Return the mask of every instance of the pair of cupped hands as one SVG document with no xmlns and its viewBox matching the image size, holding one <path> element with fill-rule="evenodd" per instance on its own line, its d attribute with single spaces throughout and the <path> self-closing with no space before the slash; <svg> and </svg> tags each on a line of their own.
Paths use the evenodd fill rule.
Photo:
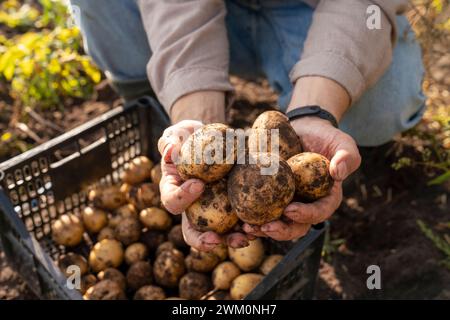
<svg viewBox="0 0 450 320">
<path fill-rule="evenodd" d="M 278 241 L 284 241 L 296 239 L 305 235 L 312 225 L 320 223 L 326 220 L 334 213 L 341 203 L 343 195 L 341 182 L 359 167 L 361 160 L 355 141 L 347 134 L 332 126 L 330 122 L 319 118 L 305 117 L 290 122 L 302 142 L 303 151 L 315 152 L 321 154 L 330 160 L 330 174 L 334 180 L 334 184 L 329 195 L 311 203 L 293 202 L 286 207 L 283 214 L 286 218 L 274 221 L 261 226 L 250 225 L 245 223 L 240 231 L 222 235 L 212 232 L 200 232 L 194 229 L 184 212 L 195 200 L 199 198 L 204 190 L 205 183 L 198 179 L 182 180 L 177 171 L 176 166 L 172 160 L 172 154 L 179 151 L 187 135 L 192 133 L 204 124 L 193 120 L 184 120 L 166 129 L 158 143 L 158 149 L 162 156 L 161 162 L 162 176 L 160 183 L 161 199 L 162 203 L 167 210 L 173 214 L 182 214 L 182 229 L 185 240 L 189 245 L 202 251 L 209 251 L 219 244 L 224 243 L 234 248 L 246 247 L 249 241 L 257 237 L 268 237 Z"/>
</svg>

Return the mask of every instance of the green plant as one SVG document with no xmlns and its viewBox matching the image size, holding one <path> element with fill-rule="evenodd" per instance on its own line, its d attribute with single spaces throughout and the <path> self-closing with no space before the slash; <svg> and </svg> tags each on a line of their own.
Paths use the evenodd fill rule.
<svg viewBox="0 0 450 320">
<path fill-rule="evenodd" d="M 339 247 L 346 244 L 346 240 L 342 238 L 336 239 L 331 239 L 330 233 L 328 230 L 325 235 L 324 243 L 322 251 L 322 256 L 325 261 L 329 263 L 332 261 L 333 254 L 339 251 Z"/>
<path fill-rule="evenodd" d="M 92 94 L 95 83 L 101 81 L 101 73 L 92 63 L 88 56 L 82 54 L 82 44 L 79 30 L 75 27 L 63 26 L 68 17 L 67 10 L 61 0 L 40 0 L 42 13 L 37 18 L 34 13 L 36 9 L 24 4 L 19 7 L 17 12 L 12 11 L 6 11 L 6 16 L 0 17 L 0 23 L 6 21 L 11 25 L 29 23 L 38 28 L 51 26 L 52 29 L 38 29 L 19 34 L 9 39 L 0 35 L 0 79 L 6 82 L 9 89 L 9 95 L 23 105 L 44 108 L 57 105 L 61 106 L 66 98 L 87 98 Z M 27 18 L 22 20 L 16 17 L 18 12 L 27 11 L 32 12 L 27 15 L 23 13 Z M 17 9 L 17 1 L 9 0 L 5 2 L 10 6 Z"/>
<path fill-rule="evenodd" d="M 417 219 L 417 223 L 420 229 L 426 237 L 430 239 L 438 249 L 444 253 L 445 257 L 441 262 L 441 264 L 450 269 L 450 237 L 446 236 L 442 238 L 434 233 L 433 230 L 426 226 L 426 224 L 422 221 Z"/>
</svg>

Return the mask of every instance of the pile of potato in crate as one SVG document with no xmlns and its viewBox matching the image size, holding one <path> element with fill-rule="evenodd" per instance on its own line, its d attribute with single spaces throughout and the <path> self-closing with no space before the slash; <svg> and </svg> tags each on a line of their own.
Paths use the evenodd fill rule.
<svg viewBox="0 0 450 320">
<path fill-rule="evenodd" d="M 173 299 L 241 299 L 253 289 L 262 278 L 266 274 L 281 260 L 282 255 L 271 255 L 264 258 L 264 247 L 260 238 L 250 242 L 250 246 L 240 249 L 228 248 L 224 245 L 219 246 L 211 252 L 202 252 L 190 247 L 184 242 L 179 216 L 173 216 L 161 206 L 158 186 L 161 175 L 160 164 L 155 165 L 147 158 L 142 156 L 133 160 L 125 172 L 122 185 L 106 186 L 91 190 L 88 196 L 91 205 L 84 208 L 80 218 L 72 214 L 63 215 L 52 224 L 52 235 L 55 242 L 66 247 L 69 252 L 58 259 L 58 266 L 68 277 L 74 273 L 70 266 L 78 266 L 82 277 L 80 289 L 84 299 L 93 300 L 104 299 L 125 299 L 150 300 Z M 85 231 L 96 241 L 87 257 L 70 251 L 82 242 Z M 259 273 L 245 273 L 259 268 Z"/>
<path fill-rule="evenodd" d="M 143 155 L 130 161 L 122 176 L 122 185 L 100 186 L 88 192 L 89 206 L 84 208 L 80 217 L 73 214 L 65 214 L 52 224 L 52 235 L 55 242 L 66 247 L 68 253 L 60 257 L 58 264 L 63 273 L 70 277 L 70 266 L 77 265 L 82 275 L 80 290 L 86 300 L 109 299 L 159 300 L 164 299 L 244 299 L 257 285 L 282 259 L 283 255 L 269 255 L 261 238 L 252 237 L 246 248 L 234 249 L 223 244 L 208 252 L 199 251 L 188 246 L 184 240 L 179 216 L 168 213 L 160 201 L 159 184 L 161 177 L 161 167 Z M 329 161 L 321 155 L 309 152 L 303 152 L 300 140 L 284 115 L 276 111 L 267 111 L 255 120 L 248 143 L 256 151 L 243 154 L 258 161 L 238 163 L 236 153 L 227 154 L 223 157 L 231 157 L 231 161 L 211 164 L 192 161 L 196 157 L 194 144 L 198 143 L 203 147 L 208 147 L 215 143 L 226 143 L 220 139 L 210 139 L 217 132 L 225 138 L 231 128 L 222 124 L 208 124 L 194 132 L 184 143 L 180 151 L 180 161 L 175 167 L 183 180 L 194 178 L 201 179 L 206 183 L 204 192 L 186 211 L 186 217 L 194 228 L 201 232 L 212 231 L 222 235 L 240 230 L 242 224 L 261 225 L 281 218 L 284 209 L 292 200 L 313 201 L 327 195 L 333 184 L 329 171 Z M 263 152 L 258 137 L 268 129 L 279 129 L 279 153 Z M 86 233 L 95 241 L 86 257 L 74 250 L 83 240 Z M 274 174 L 266 175 L 261 173 L 265 165 L 259 159 L 275 159 L 280 167 Z"/>
</svg>

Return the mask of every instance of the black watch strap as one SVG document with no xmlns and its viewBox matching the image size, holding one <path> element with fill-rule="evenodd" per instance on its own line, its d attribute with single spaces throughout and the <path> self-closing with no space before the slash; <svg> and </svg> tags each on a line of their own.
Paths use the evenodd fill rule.
<svg viewBox="0 0 450 320">
<path fill-rule="evenodd" d="M 303 117 L 308 116 L 314 116 L 330 121 L 333 126 L 337 128 L 338 128 L 338 123 L 335 117 L 329 112 L 323 109 L 319 106 L 303 106 L 290 111 L 286 114 L 290 121 Z"/>
</svg>

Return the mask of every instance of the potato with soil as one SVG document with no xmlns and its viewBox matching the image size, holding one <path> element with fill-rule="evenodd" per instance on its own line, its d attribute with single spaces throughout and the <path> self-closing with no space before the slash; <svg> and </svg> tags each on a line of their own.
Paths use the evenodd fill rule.
<svg viewBox="0 0 450 320">
<path fill-rule="evenodd" d="M 232 282 L 235 278 L 241 274 L 240 270 L 236 264 L 230 261 L 226 261 L 221 263 L 213 270 L 212 277 L 212 281 L 215 289 L 225 290 L 229 290 Z"/>
<path fill-rule="evenodd" d="M 98 279 L 102 281 L 105 280 L 110 280 L 117 283 L 124 292 L 126 288 L 126 279 L 124 275 L 118 269 L 112 268 L 108 268 L 98 273 Z"/>
<path fill-rule="evenodd" d="M 60 256 L 57 263 L 60 270 L 64 273 L 66 277 L 73 275 L 73 271 L 69 271 L 69 267 L 73 266 L 77 266 L 78 267 L 80 271 L 80 275 L 84 275 L 88 272 L 89 268 L 88 264 L 86 260 L 83 256 L 80 255 L 75 253 L 70 252 L 66 254 L 61 256 Z"/>
<path fill-rule="evenodd" d="M 232 129 L 226 125 L 218 123 L 208 124 L 197 130 L 188 138 L 181 148 L 179 158 L 177 162 L 177 171 L 183 180 L 194 178 L 200 179 L 207 183 L 210 183 L 222 179 L 231 169 L 235 161 L 235 140 Z M 227 131 L 228 133 L 228 142 L 227 139 Z"/>
<path fill-rule="evenodd" d="M 151 177 L 151 171 L 153 167 L 153 162 L 148 158 L 144 156 L 140 156 L 133 159 L 129 164 L 128 168 L 123 172 L 122 179 L 123 182 L 133 185 L 134 184 L 140 183 Z"/>
<path fill-rule="evenodd" d="M 57 219 L 52 225 L 52 237 L 54 241 L 58 244 L 63 246 L 70 247 L 78 245 L 82 241 L 84 230 L 84 226 L 80 219 L 76 216 L 72 214 L 64 214 Z"/>
<path fill-rule="evenodd" d="M 265 277 L 259 274 L 253 273 L 247 273 L 239 276 L 234 279 L 231 285 L 230 291 L 230 295 L 232 299 L 236 300 L 240 300 L 246 297 L 259 283 Z"/>
<path fill-rule="evenodd" d="M 80 289 L 79 290 L 82 295 L 84 295 L 89 288 L 95 285 L 98 281 L 97 277 L 94 276 L 96 275 L 90 274 L 86 274 L 81 277 L 80 285 Z"/>
<path fill-rule="evenodd" d="M 114 239 L 115 237 L 115 233 L 113 228 L 109 227 L 104 227 L 106 228 L 101 229 L 97 236 L 97 241 L 100 241 L 104 239 Z"/>
<path fill-rule="evenodd" d="M 132 265 L 128 270 L 126 276 L 127 284 L 128 288 L 133 290 L 137 290 L 142 287 L 151 284 L 153 276 L 152 272 L 152 268 L 149 262 L 145 261 L 138 261 Z"/>
<path fill-rule="evenodd" d="M 126 298 L 125 294 L 118 284 L 116 282 L 109 280 L 103 280 L 88 289 L 83 297 L 86 300 L 125 300 Z"/>
<path fill-rule="evenodd" d="M 329 172 L 330 163 L 328 159 L 320 154 L 309 152 L 303 152 L 292 157 L 287 161 L 294 175 L 296 194 L 301 200 L 314 201 L 328 195 L 332 187 L 334 182 Z"/>
<path fill-rule="evenodd" d="M 264 258 L 264 247 L 262 242 L 260 238 L 249 241 L 249 246 L 241 248 L 233 248 L 229 247 L 228 250 L 230 260 L 234 262 L 242 271 L 247 272 L 258 268 L 261 264 Z"/>
<path fill-rule="evenodd" d="M 209 272 L 213 270 L 220 261 L 220 259 L 215 253 L 209 252 L 200 251 L 192 247 L 190 248 L 190 254 L 186 257 L 185 262 L 187 269 L 191 271 L 204 272 Z"/>
<path fill-rule="evenodd" d="M 243 221 L 252 225 L 262 225 L 280 218 L 286 206 L 290 203 L 293 198 L 295 190 L 295 186 L 293 174 L 288 164 L 283 160 L 273 154 L 261 153 L 249 153 L 249 161 L 245 164 L 237 164 L 230 173 L 228 180 L 228 194 L 231 205 L 239 218 Z"/>
<path fill-rule="evenodd" d="M 159 287 L 151 285 L 147 285 L 140 288 L 135 294 L 133 298 L 135 300 L 164 300 L 167 298 L 163 289 Z"/>
<path fill-rule="evenodd" d="M 94 272 L 99 272 L 107 268 L 111 267 L 116 268 L 120 266 L 123 260 L 124 253 L 120 242 L 116 240 L 112 239 L 105 239 L 95 244 L 89 255 L 89 264 Z"/>
<path fill-rule="evenodd" d="M 159 163 L 152 168 L 151 173 L 151 181 L 154 183 L 159 184 L 162 177 L 161 164 Z"/>
<path fill-rule="evenodd" d="M 238 217 L 231 207 L 228 197 L 227 190 L 227 182 L 223 179 L 206 185 L 205 188 L 201 196 L 186 209 L 186 216 L 196 230 L 203 232 L 212 231 L 221 234 L 227 233 L 235 226 L 238 221 Z"/>
<path fill-rule="evenodd" d="M 269 274 L 283 258 L 283 256 L 278 254 L 274 254 L 267 257 L 262 263 L 259 269 L 262 274 L 265 275 Z"/>
<path fill-rule="evenodd" d="M 160 253 L 156 258 L 153 268 L 154 276 L 156 283 L 164 287 L 173 288 L 177 287 L 178 283 L 181 278 L 185 273 L 184 257 L 182 252 L 176 249 L 170 250 L 165 250 Z"/>
<path fill-rule="evenodd" d="M 136 209 L 141 210 L 145 209 L 145 208 L 158 206 L 160 203 L 160 197 L 159 188 L 158 184 L 152 183 L 143 183 L 143 184 L 132 186 L 127 196 L 128 200 Z"/>
<path fill-rule="evenodd" d="M 125 258 L 125 262 L 129 265 L 131 265 L 135 263 L 135 262 L 142 261 L 146 259 L 148 255 L 148 250 L 146 246 L 142 243 L 137 242 L 130 245 L 126 248 L 124 256 Z"/>
<path fill-rule="evenodd" d="M 228 249 L 227 245 L 223 244 L 218 244 L 220 245 L 216 245 L 212 251 L 209 252 L 212 253 L 218 257 L 219 259 L 219 261 L 224 261 L 227 259 L 228 255 Z"/>
<path fill-rule="evenodd" d="M 159 230 L 163 231 L 167 230 L 171 227 L 172 223 L 172 219 L 169 213 L 164 210 L 157 207 L 152 207 L 142 210 L 139 214 L 139 218 L 142 224 L 150 230 Z"/>
<path fill-rule="evenodd" d="M 196 272 L 189 272 L 183 276 L 180 280 L 179 285 L 179 293 L 181 298 L 192 300 L 200 299 L 203 296 L 208 293 L 211 288 L 211 282 L 208 276 L 204 274 Z"/>
<path fill-rule="evenodd" d="M 134 205 L 130 204 L 126 204 L 116 209 L 115 214 L 122 217 L 123 218 L 133 217 L 136 218 L 138 217 L 138 213 Z"/>
<path fill-rule="evenodd" d="M 278 111 L 267 111 L 258 116 L 258 117 L 253 124 L 251 132 L 248 139 L 250 152 L 262 152 L 277 153 L 280 157 L 286 161 L 291 157 L 301 152 L 301 144 L 300 139 L 291 125 L 286 115 Z M 279 137 L 279 147 L 278 151 L 273 149 L 271 142 L 271 134 L 273 129 L 278 129 Z"/>
<path fill-rule="evenodd" d="M 130 244 L 138 241 L 141 233 L 141 225 L 137 219 L 131 217 L 122 219 L 115 229 L 115 237 L 125 245 L 129 245 Z"/>
<path fill-rule="evenodd" d="M 165 232 L 154 230 L 147 230 L 142 233 L 139 241 L 145 244 L 150 252 L 154 252 L 159 246 L 167 240 L 167 236 Z"/>
<path fill-rule="evenodd" d="M 168 240 L 174 244 L 177 248 L 185 248 L 189 246 L 185 243 L 184 237 L 182 232 L 182 228 L 180 224 L 173 226 L 168 235 Z"/>
<path fill-rule="evenodd" d="M 108 220 L 107 213 L 103 210 L 87 206 L 82 212 L 82 220 L 84 225 L 88 232 L 93 233 L 97 233 L 108 224 Z"/>
<path fill-rule="evenodd" d="M 163 243 L 157 248 L 155 255 L 156 257 L 162 253 L 163 251 L 168 250 L 177 249 L 177 248 L 172 242 L 168 241 L 167 241 Z"/>
<path fill-rule="evenodd" d="M 95 189 L 91 190 L 88 194 L 88 199 L 92 202 L 95 207 L 100 208 L 106 210 L 114 210 L 125 204 L 127 200 L 125 195 L 120 191 L 120 187 L 116 185 L 111 186 L 100 186 Z"/>
</svg>

